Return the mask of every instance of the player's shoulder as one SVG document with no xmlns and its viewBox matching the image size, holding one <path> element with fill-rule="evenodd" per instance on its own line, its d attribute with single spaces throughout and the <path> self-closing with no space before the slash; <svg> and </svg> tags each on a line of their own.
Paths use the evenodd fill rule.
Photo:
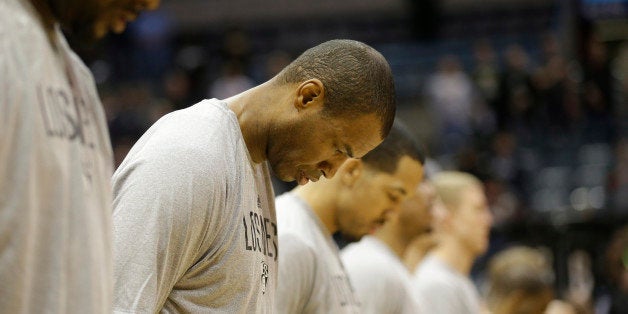
<svg viewBox="0 0 628 314">
<path fill-rule="evenodd" d="M 194 164 L 203 168 L 225 171 L 227 165 L 248 159 L 246 152 L 242 145 L 243 140 L 240 134 L 237 120 L 220 106 L 208 101 L 202 101 L 187 108 L 168 113 L 151 126 L 140 141 L 144 146 L 141 152 L 154 158 L 160 158 L 167 162 L 172 162 L 178 160 L 185 161 L 185 164 Z"/>
<path fill-rule="evenodd" d="M 26 48 L 33 47 L 32 42 L 40 37 L 44 38 L 45 34 L 41 23 L 37 18 L 33 11 L 34 10 L 28 1 L 6 0 L 0 1 L 0 42 L 4 45 L 8 44 L 15 45 Z M 31 38 L 26 38 L 27 35 Z"/>
<path fill-rule="evenodd" d="M 17 27 L 22 26 L 26 26 L 33 25 L 34 20 L 32 15 L 30 15 L 28 9 L 27 4 L 14 0 L 4 0 L 0 2 L 0 24 L 4 27 L 0 29 L 0 34 L 8 33 L 12 30 L 4 28 L 6 26 Z"/>
<path fill-rule="evenodd" d="M 278 238 L 280 250 L 280 255 L 291 259 L 292 260 L 296 260 L 313 262 L 316 258 L 316 249 L 313 243 L 309 241 L 301 234 L 293 232 L 287 232 L 285 233 L 279 234 Z"/>
<path fill-rule="evenodd" d="M 394 265 L 395 261 L 391 260 L 388 256 L 360 242 L 349 245 L 340 252 L 342 260 L 349 272 L 367 274 L 371 277 L 381 279 L 398 277 Z"/>
<path fill-rule="evenodd" d="M 280 233 L 289 232 L 301 235 L 309 233 L 315 223 L 310 215 L 308 207 L 310 207 L 300 197 L 291 192 L 287 192 L 278 196 L 275 200 L 275 204 L 277 215 L 278 224 L 281 226 Z"/>
<path fill-rule="evenodd" d="M 387 245 L 374 237 L 367 235 L 357 242 L 351 243 L 341 250 L 341 257 L 349 259 L 358 259 L 358 260 L 370 263 L 389 263 L 391 258 L 387 254 Z"/>
</svg>

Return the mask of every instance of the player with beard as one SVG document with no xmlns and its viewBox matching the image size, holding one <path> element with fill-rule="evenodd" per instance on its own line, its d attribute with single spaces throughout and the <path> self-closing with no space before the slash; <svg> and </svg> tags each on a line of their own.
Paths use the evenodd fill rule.
<svg viewBox="0 0 628 314">
<path fill-rule="evenodd" d="M 423 156 L 410 135 L 400 125 L 396 124 L 383 143 L 360 159 L 348 159 L 333 179 L 299 187 L 278 197 L 276 201 L 279 233 L 279 285 L 276 297 L 278 313 L 363 313 L 340 259 L 338 249 L 331 235 L 339 231 L 345 238 L 357 240 L 381 226 L 389 214 L 395 210 L 404 199 L 413 195 L 423 175 Z"/>
<path fill-rule="evenodd" d="M 432 208 L 437 204 L 437 200 L 434 187 L 426 180 L 420 184 L 415 195 L 405 200 L 400 206 L 400 210 L 393 213 L 383 226 L 370 235 L 363 237 L 360 242 L 350 244 L 341 251 L 341 257 L 359 299 L 362 304 L 362 313 L 386 313 L 393 314 L 398 313 L 413 314 L 420 313 L 420 301 L 413 286 L 411 273 L 404 264 L 403 260 L 411 243 L 416 239 L 425 235 L 430 229 Z"/>
<path fill-rule="evenodd" d="M 349 157 L 360 158 L 383 141 L 392 126 L 395 109 L 395 95 L 391 71 L 384 57 L 366 44 L 349 40 L 331 40 L 307 50 L 269 81 L 225 100 L 210 99 L 164 116 L 151 127 L 133 147 L 114 175 L 114 310 L 124 313 L 149 312 L 222 313 L 273 313 L 277 280 L 278 241 L 274 199 L 269 173 L 270 168 L 280 179 L 305 184 L 322 176 L 332 178 L 340 165 Z"/>
<path fill-rule="evenodd" d="M 61 29 L 92 43 L 111 30 L 119 32 L 144 9 L 155 9 L 159 0 L 98 1 L 94 0 L 1 0 L 0 5 L 0 132 L 0 243 L 0 310 L 4 313 L 111 313 L 112 289 L 111 214 L 112 210 L 110 180 L 113 169 L 111 148 L 104 114 L 91 73 L 67 44 Z"/>
</svg>

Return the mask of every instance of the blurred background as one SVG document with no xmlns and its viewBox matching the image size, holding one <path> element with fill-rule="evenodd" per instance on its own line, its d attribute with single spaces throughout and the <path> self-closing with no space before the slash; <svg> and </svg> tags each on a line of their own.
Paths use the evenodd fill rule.
<svg viewBox="0 0 628 314">
<path fill-rule="evenodd" d="M 117 165 L 146 129 L 165 113 L 190 106 L 205 98 L 226 98 L 268 80 L 305 49 L 332 38 L 348 38 L 363 41 L 377 49 L 388 59 L 394 73 L 398 99 L 398 115 L 425 145 L 430 157 L 429 170 L 458 169 L 472 173 L 483 179 L 495 220 L 489 253 L 476 264 L 474 276 L 480 282 L 489 257 L 513 243 L 544 247 L 551 254 L 556 275 L 556 288 L 561 296 L 588 298 L 593 306 L 604 307 L 604 299 L 613 295 L 622 281 L 628 286 L 628 239 L 612 249 L 611 237 L 628 222 L 628 0 L 340 0 L 297 1 L 211 0 L 163 0 L 159 10 L 142 15 L 123 35 L 111 36 L 97 47 L 78 51 L 93 71 L 107 114 Z M 277 194 L 292 186 L 276 182 Z"/>
</svg>

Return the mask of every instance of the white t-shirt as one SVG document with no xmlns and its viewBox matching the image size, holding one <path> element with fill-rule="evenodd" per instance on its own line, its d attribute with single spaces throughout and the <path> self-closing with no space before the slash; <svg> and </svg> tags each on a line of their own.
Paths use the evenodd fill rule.
<svg viewBox="0 0 628 314">
<path fill-rule="evenodd" d="M 191 107 L 168 114 L 155 123 L 133 147 L 114 175 L 114 311 L 121 313 L 216 313 L 272 313 L 277 279 L 277 229 L 272 187 L 266 163 L 256 164 L 251 162 L 236 116 L 224 102 L 213 99 L 203 101 Z"/>
<path fill-rule="evenodd" d="M 111 196 L 110 179 L 113 168 L 111 148 L 105 118 L 91 73 L 71 50 L 57 26 L 54 32 L 56 49 L 51 44 L 34 8 L 28 0 L 1 0 L 0 5 L 0 313 L 111 313 L 112 265 L 111 242 Z"/>
<path fill-rule="evenodd" d="M 458 272 L 433 255 L 428 255 L 417 268 L 414 274 L 414 282 L 419 294 L 421 302 L 421 307 L 425 313 L 460 314 L 470 313 L 475 314 L 481 312 L 480 302 L 480 298 L 476 288 L 469 278 Z"/>
<path fill-rule="evenodd" d="M 336 314 L 347 313 L 360 313 L 359 304 L 355 296 L 348 277 L 340 260 L 337 246 L 325 227 L 316 215 L 305 202 L 293 193 L 285 193 L 276 199 L 279 233 L 279 243 L 281 248 L 279 258 L 279 280 L 276 298 L 277 313 L 332 313 Z"/>
<path fill-rule="evenodd" d="M 392 314 L 397 313 L 412 314 L 421 313 L 415 290 L 412 283 L 412 276 L 395 253 L 384 243 L 375 237 L 371 236 L 365 236 L 359 242 L 348 245 L 341 252 L 341 258 L 349 275 L 351 282 L 362 305 L 362 313 L 369 313 L 378 314 L 383 313 Z"/>
</svg>

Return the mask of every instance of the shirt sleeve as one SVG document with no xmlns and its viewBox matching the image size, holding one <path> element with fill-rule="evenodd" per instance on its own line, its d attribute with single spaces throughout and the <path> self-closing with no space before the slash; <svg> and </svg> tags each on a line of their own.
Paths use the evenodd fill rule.
<svg viewBox="0 0 628 314">
<path fill-rule="evenodd" d="M 276 294 L 276 314 L 282 314 L 303 313 L 312 293 L 316 268 L 316 257 L 313 249 L 295 236 L 291 234 L 283 234 L 279 236 L 279 258 L 278 263 L 279 267 L 278 284 Z"/>
<path fill-rule="evenodd" d="M 154 313 L 160 310 L 177 282 L 202 256 L 206 250 L 202 246 L 211 241 L 205 238 L 219 232 L 218 227 L 209 223 L 213 209 L 225 205 L 219 200 L 226 192 L 216 192 L 224 188 L 219 175 L 202 171 L 208 167 L 201 167 L 188 157 L 183 163 L 179 157 L 164 152 L 156 157 L 146 160 L 139 158 L 129 161 L 113 177 L 114 193 L 114 310 L 124 313 Z M 209 228 L 215 232 L 208 233 Z"/>
</svg>

